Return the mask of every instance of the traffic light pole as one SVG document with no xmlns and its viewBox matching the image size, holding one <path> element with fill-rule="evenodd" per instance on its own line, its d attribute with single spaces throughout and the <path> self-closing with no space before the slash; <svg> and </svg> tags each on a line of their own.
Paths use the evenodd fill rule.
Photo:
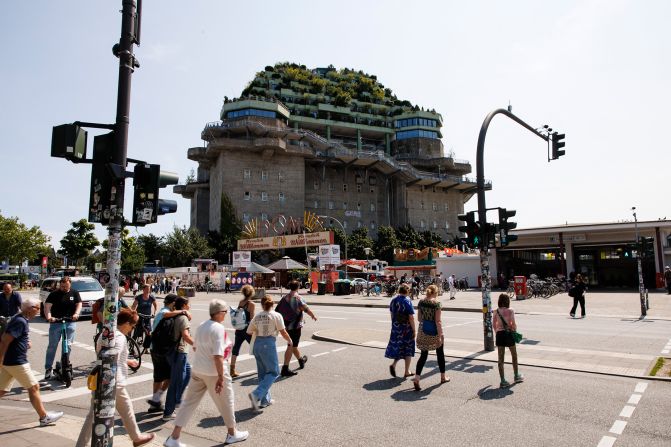
<svg viewBox="0 0 671 447">
<path fill-rule="evenodd" d="M 112 446 L 115 408 L 116 375 L 118 351 L 114 343 L 118 310 L 118 299 L 121 253 L 121 232 L 124 219 L 123 215 L 125 176 L 125 169 L 127 162 L 127 152 L 131 83 L 131 79 L 136 63 L 133 53 L 133 45 L 137 40 L 135 24 L 139 22 L 136 0 L 123 0 L 121 36 L 118 46 L 115 45 L 114 51 L 119 59 L 119 72 L 116 122 L 114 127 L 115 139 L 115 146 L 110 158 L 110 163 L 121 167 L 121 175 L 115 178 L 112 188 L 112 200 L 116 206 L 114 214 L 110 212 L 107 269 L 110 279 L 106 285 L 103 314 L 102 348 L 98 355 L 97 363 L 101 368 L 94 397 L 94 419 L 92 429 L 91 446 Z"/>
<path fill-rule="evenodd" d="M 503 114 L 543 139 L 548 142 L 549 137 L 541 133 L 514 115 L 510 110 L 502 109 L 496 109 L 488 114 L 483 123 L 480 130 L 478 141 L 476 160 L 477 182 L 478 216 L 479 223 L 481 231 L 480 244 L 481 287 L 482 293 L 483 328 L 484 336 L 484 348 L 487 352 L 495 350 L 492 322 L 491 287 L 491 281 L 489 267 L 489 251 L 488 242 L 486 239 L 486 211 L 485 188 L 484 165 L 484 146 L 487 130 L 492 119 L 498 114 Z"/>
<path fill-rule="evenodd" d="M 641 310 L 641 314 L 640 319 L 644 319 L 647 315 L 647 307 L 645 290 L 643 278 L 642 267 L 643 244 L 639 236 L 637 221 L 636 207 L 632 207 L 633 214 L 635 226 L 635 231 L 637 247 L 637 264 L 639 287 L 639 293 Z"/>
</svg>

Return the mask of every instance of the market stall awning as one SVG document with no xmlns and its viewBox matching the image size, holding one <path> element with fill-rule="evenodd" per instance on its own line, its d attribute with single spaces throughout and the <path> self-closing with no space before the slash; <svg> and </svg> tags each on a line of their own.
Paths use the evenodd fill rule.
<svg viewBox="0 0 671 447">
<path fill-rule="evenodd" d="M 255 273 L 270 274 L 275 273 L 275 271 L 261 265 L 254 262 L 250 262 L 250 267 L 246 268 L 246 271 L 251 273 Z"/>
<path fill-rule="evenodd" d="M 267 268 L 275 270 L 275 271 L 280 270 L 307 270 L 308 267 L 286 256 L 281 259 L 274 262 L 266 266 Z"/>
</svg>

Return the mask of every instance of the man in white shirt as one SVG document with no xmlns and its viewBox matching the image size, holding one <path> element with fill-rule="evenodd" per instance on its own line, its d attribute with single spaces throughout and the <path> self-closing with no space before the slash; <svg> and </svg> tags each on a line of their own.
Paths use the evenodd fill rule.
<svg viewBox="0 0 671 447">
<path fill-rule="evenodd" d="M 455 276 L 453 273 L 448 279 L 449 291 L 450 296 L 450 300 L 454 300 L 455 298 L 456 293 Z"/>
</svg>

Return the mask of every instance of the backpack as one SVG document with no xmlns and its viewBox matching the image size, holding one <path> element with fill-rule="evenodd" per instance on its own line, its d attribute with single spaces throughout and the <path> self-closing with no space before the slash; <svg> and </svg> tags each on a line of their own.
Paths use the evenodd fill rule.
<svg viewBox="0 0 671 447">
<path fill-rule="evenodd" d="M 91 324 L 95 324 L 102 323 L 98 315 L 99 312 L 101 312 L 104 301 L 104 297 L 100 299 L 96 300 L 92 306 L 91 323 Z"/>
<path fill-rule="evenodd" d="M 230 313 L 231 323 L 233 327 L 237 330 L 243 330 L 247 327 L 246 314 L 244 308 L 235 309 L 232 307 L 230 307 Z"/>
<path fill-rule="evenodd" d="M 161 355 L 166 355 L 175 349 L 178 341 L 181 337 L 181 335 L 175 338 L 174 333 L 175 319 L 178 317 L 170 318 L 163 317 L 160 321 L 157 326 L 151 334 L 152 348 L 152 352 Z"/>
</svg>

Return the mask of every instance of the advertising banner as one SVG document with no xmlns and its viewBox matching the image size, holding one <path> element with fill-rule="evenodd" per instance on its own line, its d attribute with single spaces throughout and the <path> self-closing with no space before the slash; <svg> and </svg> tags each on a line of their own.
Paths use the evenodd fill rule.
<svg viewBox="0 0 671 447">
<path fill-rule="evenodd" d="M 240 290 L 243 286 L 248 284 L 253 286 L 253 274 L 249 272 L 232 272 L 231 275 L 231 287 L 230 285 L 231 290 Z"/>
<path fill-rule="evenodd" d="M 333 233 L 328 231 L 310 233 L 286 235 L 238 240 L 238 250 L 268 250 L 286 248 L 291 248 L 309 246 L 316 246 L 333 243 Z"/>
<path fill-rule="evenodd" d="M 233 251 L 233 260 L 232 265 L 233 269 L 245 268 L 249 268 L 251 264 L 251 251 Z"/>
<path fill-rule="evenodd" d="M 330 244 L 328 245 L 319 245 L 319 264 L 320 268 L 321 268 L 327 265 L 340 265 L 341 262 L 340 257 L 340 245 L 335 245 Z"/>
</svg>

